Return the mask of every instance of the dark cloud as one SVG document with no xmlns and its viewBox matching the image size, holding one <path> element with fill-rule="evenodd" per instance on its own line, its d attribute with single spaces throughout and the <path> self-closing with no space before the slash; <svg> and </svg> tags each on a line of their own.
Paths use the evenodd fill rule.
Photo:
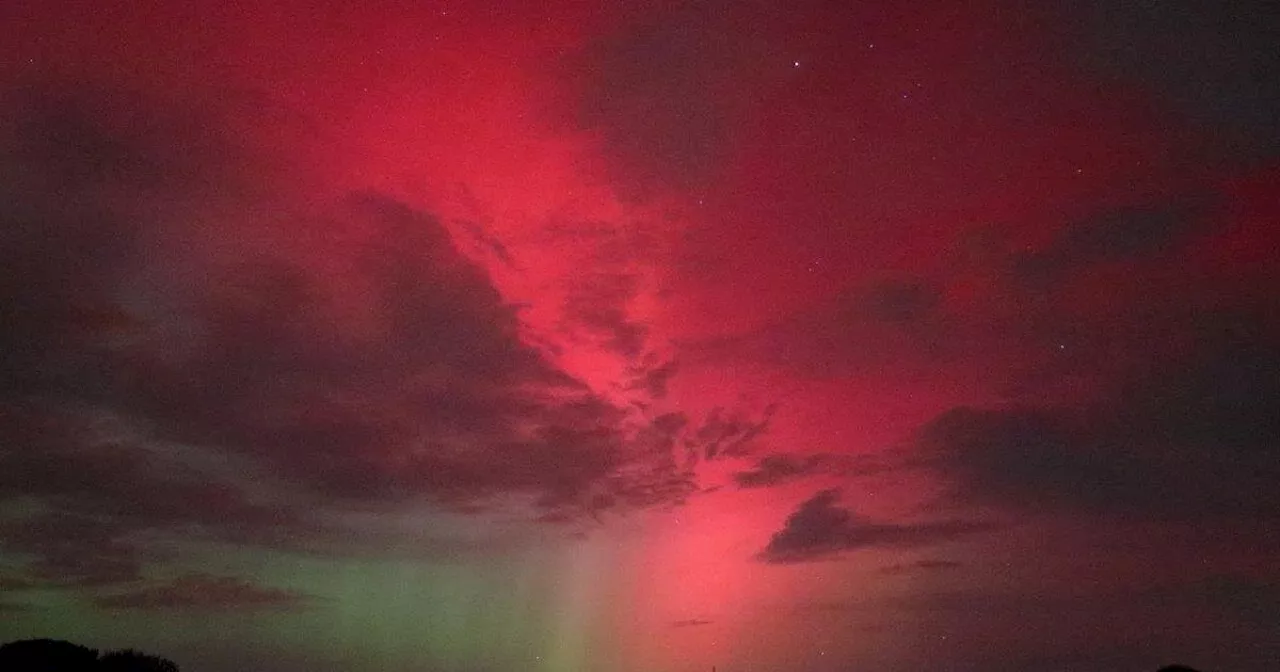
<svg viewBox="0 0 1280 672">
<path fill-rule="evenodd" d="M 1213 516 L 1272 518 L 1280 514 L 1280 497 L 1273 486 L 1280 474 L 1280 351 L 1269 319 L 1216 313 L 1206 317 L 1190 351 L 1172 359 L 1151 361 L 1146 372 L 1119 386 L 1112 396 L 1078 407 L 980 409 L 956 408 L 932 420 L 920 433 L 921 456 L 956 487 L 956 494 L 964 499 L 1034 510 L 1057 508 L 1179 518 Z"/>
<path fill-rule="evenodd" d="M 680 620 L 672 623 L 672 627 L 678 628 L 693 627 L 708 625 L 713 623 L 713 621 L 704 619 L 695 618 L 693 619 Z"/>
<path fill-rule="evenodd" d="M 815 476 L 824 475 L 847 479 L 863 478 L 900 470 L 915 460 L 892 451 L 882 455 L 821 453 L 808 455 L 772 454 L 758 459 L 754 467 L 733 474 L 733 481 L 741 488 L 756 488 L 776 486 Z"/>
<path fill-rule="evenodd" d="M 1067 29 L 1069 51 L 1091 72 L 1148 86 L 1188 119 L 1211 130 L 1218 157 L 1233 160 L 1273 157 L 1280 147 L 1280 58 L 1273 46 L 1280 37 L 1280 16 L 1266 0 L 1223 3 L 1209 0 L 1182 0 L 1156 3 L 1087 1 L 1060 4 L 1056 21 Z"/>
<path fill-rule="evenodd" d="M 944 474 L 966 481 L 965 485 L 991 498 L 1014 500 L 1037 498 L 1042 501 L 1065 494 L 1082 503 L 1126 496 L 1125 483 L 1115 474 L 1121 467 L 1077 448 L 1087 447 L 1077 434 L 1079 424 L 1052 412 L 1029 409 L 1011 409 L 996 411 L 956 408 L 935 418 L 921 431 L 921 442 L 928 459 L 938 454 Z"/>
<path fill-rule="evenodd" d="M 1207 199 L 1201 198 L 1177 202 L 1163 202 L 1106 210 L 1066 225 L 1048 246 L 1037 251 L 1015 255 L 1012 260 L 1012 270 L 1019 283 L 1030 288 L 1043 290 L 1056 287 L 1065 274 L 1099 263 L 1135 260 L 1156 255 L 1186 243 L 1204 221 Z"/>
<path fill-rule="evenodd" d="M 1 191 L 10 205 L 0 217 L 0 428 L 9 439 L 0 448 L 0 501 L 32 501 L 44 511 L 6 521 L 0 531 L 3 548 L 32 558 L 27 571 L 40 581 L 67 586 L 133 583 L 157 550 L 157 539 L 184 538 L 302 548 L 331 547 L 342 535 L 332 513 L 425 500 L 462 511 L 502 494 L 528 497 L 546 512 L 569 517 L 631 507 L 675 505 L 696 490 L 690 458 L 741 449 L 763 431 L 768 422 L 722 411 L 695 427 L 647 412 L 651 399 L 663 392 L 672 367 L 639 358 L 644 334 L 615 309 L 633 291 L 625 278 L 582 300 L 578 317 L 601 329 L 644 379 L 635 408 L 621 408 L 561 371 L 524 339 L 516 307 L 505 303 L 484 269 L 461 253 L 437 217 L 375 192 L 297 197 L 274 191 L 267 172 L 233 140 L 241 129 L 215 113 L 184 115 L 182 104 L 145 100 L 102 89 L 55 92 L 35 89 L 7 102 L 0 140 Z"/>
<path fill-rule="evenodd" d="M 701 183 L 715 167 L 724 150 L 733 109 L 728 97 L 740 51 L 747 47 L 743 35 L 725 21 L 721 3 L 686 3 L 668 12 L 639 20 L 589 47 L 576 65 L 583 85 L 576 106 L 578 124 L 603 131 L 611 155 L 619 157 L 628 167 L 628 172 L 641 177 L 640 183 L 671 182 L 682 185 Z"/>
<path fill-rule="evenodd" d="M 899 563 L 882 568 L 881 572 L 892 575 L 909 574 L 921 572 L 929 572 L 950 571 L 962 568 L 964 564 L 956 561 L 938 560 L 932 560 L 924 559 L 909 563 Z"/>
<path fill-rule="evenodd" d="M 727 363 L 746 357 L 760 359 L 817 377 L 880 372 L 893 365 L 895 375 L 921 375 L 935 372 L 939 362 L 953 359 L 965 347 L 959 331 L 964 326 L 947 315 L 942 286 L 924 277 L 896 277 L 866 281 L 828 297 L 804 311 L 763 326 L 752 332 L 717 341 L 697 343 L 692 350 L 698 355 Z"/>
<path fill-rule="evenodd" d="M 144 554 L 137 544 L 126 538 L 130 528 L 123 523 L 108 516 L 55 512 L 6 522 L 0 529 L 0 540 L 7 550 L 34 558 L 27 567 L 25 580 L 40 586 L 90 587 L 134 582 L 140 579 Z"/>
<path fill-rule="evenodd" d="M 644 393 L 651 399 L 664 399 L 667 395 L 670 382 L 678 370 L 678 364 L 676 360 L 660 361 L 656 355 L 650 354 L 636 367 L 629 372 L 633 379 L 627 386 L 628 391 L 640 391 Z"/>
<path fill-rule="evenodd" d="M 775 454 L 760 458 L 752 469 L 735 473 L 733 478 L 740 488 L 750 488 L 769 487 L 792 481 L 818 472 L 824 465 L 824 455 L 796 456 L 781 454 Z"/>
<path fill-rule="evenodd" d="M 106 610 L 175 611 L 228 611 L 241 612 L 265 610 L 290 610 L 305 607 L 311 598 L 299 592 L 263 586 L 238 578 L 195 573 L 182 576 L 169 581 L 156 583 L 125 592 L 119 592 L 94 598 L 93 605 Z"/>
<path fill-rule="evenodd" d="M 750 357 L 821 379 L 860 375 L 923 383 L 992 386 L 1015 397 L 1028 393 L 1053 394 L 1111 382 L 1153 356 L 1169 354 L 1189 331 L 1200 328 L 1206 312 L 1235 310 L 1256 300 L 1256 279 L 1241 283 L 1229 273 L 1186 274 L 1181 268 L 1208 266 L 1203 256 L 1226 236 L 1254 237 L 1259 247 L 1272 244 L 1261 225 L 1236 221 L 1215 187 L 1188 187 L 1173 194 L 1135 198 L 1127 204 L 1087 210 L 1088 215 L 1070 219 L 977 226 L 957 236 L 954 249 L 936 265 L 913 272 L 879 273 L 809 304 L 800 311 L 746 333 L 698 344 L 685 358 L 704 357 L 723 364 Z"/>
<path fill-rule="evenodd" d="M 8 323 L 5 336 L 33 359 L 11 361 L 7 388 L 24 381 L 49 391 L 60 368 L 77 377 L 75 389 L 60 390 L 66 403 L 107 405 L 107 410 L 151 429 L 163 439 L 201 445 L 218 445 L 263 461 L 273 470 L 330 496 L 379 499 L 422 491 L 469 497 L 498 490 L 549 487 L 571 494 L 608 473 L 618 458 L 621 413 L 551 366 L 521 340 L 514 308 L 506 306 L 483 272 L 457 251 L 437 219 L 372 193 L 355 195 L 325 217 L 323 234 L 299 220 L 300 250 L 252 253 L 246 261 L 211 270 L 210 285 L 183 289 L 181 294 L 146 297 L 149 305 L 126 305 L 125 272 L 164 274 L 124 248 L 105 246 L 46 218 L 60 197 L 23 195 L 18 200 L 34 220 L 7 228 L 32 229 L 33 243 L 61 250 L 66 263 L 21 249 L 26 264 L 39 263 L 59 292 L 12 278 L 3 284 L 11 299 L 5 305 L 24 317 Z M 85 318 L 76 311 L 149 315 L 130 343 L 114 344 L 99 324 L 82 327 L 83 344 L 52 336 L 71 332 Z M 305 267 L 308 254 L 324 255 L 340 251 L 305 248 L 320 236 L 361 236 L 337 262 L 348 264 L 341 279 L 320 277 Z M 133 219 L 121 212 L 114 218 L 96 222 L 93 231 L 108 240 L 130 239 L 110 222 Z M 339 306 L 334 282 L 347 282 L 362 289 L 357 306 Z M 126 188 L 90 203 L 100 209 L 139 196 Z M 343 323 L 346 310 L 360 311 L 367 322 Z M 453 445 L 478 443 L 475 453 L 458 455 Z M 49 353 L 45 341 L 63 344 L 70 351 Z"/>
<path fill-rule="evenodd" d="M 106 417 L 42 405 L 11 405 L 1 425 L 13 440 L 8 449 L 0 449 L 0 500 L 44 502 L 47 512 L 0 523 L 0 542 L 8 549 L 33 557 L 27 568 L 28 575 L 41 585 L 87 586 L 126 583 L 138 580 L 143 564 L 156 558 L 149 545 L 134 538 L 145 531 L 180 530 L 188 537 L 285 546 L 300 535 L 319 534 L 320 528 L 305 513 L 281 502 L 255 502 L 242 488 L 242 481 L 225 469 L 208 469 L 209 455 L 197 460 L 178 446 L 149 445 Z"/>
<path fill-rule="evenodd" d="M 647 327 L 631 319 L 626 311 L 638 291 L 638 280 L 633 275 L 620 274 L 599 274 L 575 285 L 567 298 L 564 308 L 564 319 L 571 325 L 582 329 L 601 341 L 604 346 L 631 359 L 638 359 L 643 353 L 648 333 Z"/>
<path fill-rule="evenodd" d="M 455 220 L 470 236 L 477 243 L 497 260 L 510 267 L 516 268 L 515 261 L 506 245 L 499 239 L 490 233 L 487 227 L 480 223 L 468 220 Z"/>
<path fill-rule="evenodd" d="M 71 525 L 71 538 L 82 532 L 74 524 L 106 517 L 131 525 L 150 526 L 193 524 L 239 531 L 242 539 L 265 534 L 274 526 L 301 526 L 298 516 L 272 505 L 252 503 L 234 485 L 218 479 L 198 464 L 186 462 L 178 446 L 149 445 L 144 437 L 129 434 L 129 424 L 116 421 L 109 413 L 34 403 L 8 405 L 3 427 L 14 440 L 14 448 L 0 452 L 0 496 L 14 498 L 25 496 L 57 501 L 66 516 L 48 528 L 53 535 Z"/>
<path fill-rule="evenodd" d="M 940 300 L 940 293 L 937 287 L 920 279 L 912 280 L 895 280 L 876 283 L 865 292 L 860 302 L 867 315 L 875 319 L 889 322 L 902 323 L 917 321 L 926 316 L 937 307 Z"/>
<path fill-rule="evenodd" d="M 991 525 L 964 521 L 946 521 L 900 524 L 874 522 L 861 518 L 849 510 L 836 506 L 839 496 L 838 490 L 823 490 L 803 503 L 788 518 L 784 527 L 773 535 L 758 557 L 765 562 L 781 564 L 829 559 L 846 552 L 874 548 L 897 548 L 925 546 L 952 540 L 975 533 L 991 529 Z"/>
<path fill-rule="evenodd" d="M 691 429 L 684 439 L 685 447 L 694 453 L 710 461 L 719 457 L 740 457 L 750 453 L 755 447 L 756 440 L 767 431 L 773 416 L 777 409 L 777 404 L 771 404 L 758 416 L 752 416 L 739 410 L 730 410 L 723 407 L 717 407 L 712 410 L 702 423 Z"/>
</svg>

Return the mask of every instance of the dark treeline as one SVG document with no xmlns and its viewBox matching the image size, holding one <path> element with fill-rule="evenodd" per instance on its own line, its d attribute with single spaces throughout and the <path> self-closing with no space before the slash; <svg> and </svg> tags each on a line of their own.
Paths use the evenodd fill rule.
<svg viewBox="0 0 1280 672">
<path fill-rule="evenodd" d="M 101 653 L 95 649 L 60 640 L 42 639 L 31 639 L 12 642 L 0 646 L 0 670 L 7 672 L 179 672 L 178 666 L 170 660 L 131 649 L 107 651 Z"/>
<path fill-rule="evenodd" d="M 178 666 L 168 659 L 143 653 L 132 649 L 109 651 L 101 653 L 94 649 L 61 640 L 41 639 L 33 639 L 11 642 L 0 646 L 0 671 L 5 672 L 179 672 Z M 1178 665 L 1161 667 L 1157 672 L 1199 672 L 1189 667 Z"/>
</svg>

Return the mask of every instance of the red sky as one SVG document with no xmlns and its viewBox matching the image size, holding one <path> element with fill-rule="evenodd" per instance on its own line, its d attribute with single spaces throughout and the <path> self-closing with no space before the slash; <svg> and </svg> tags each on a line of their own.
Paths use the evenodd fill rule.
<svg viewBox="0 0 1280 672">
<path fill-rule="evenodd" d="M 0 237 L 0 520 L 0 638 L 49 637 L 162 652 L 189 669 L 676 671 L 691 670 L 1149 670 L 1177 660 L 1208 670 L 1263 671 L 1277 658 L 1280 447 L 1279 201 L 1280 25 L 1265 3 L 899 3 L 193 3 L 16 2 L 0 10 L 0 168 L 6 207 Z"/>
</svg>

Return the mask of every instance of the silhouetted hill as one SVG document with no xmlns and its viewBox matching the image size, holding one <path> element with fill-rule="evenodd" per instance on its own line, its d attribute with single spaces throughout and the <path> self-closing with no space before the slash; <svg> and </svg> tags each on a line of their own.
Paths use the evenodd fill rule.
<svg viewBox="0 0 1280 672">
<path fill-rule="evenodd" d="M 93 649 L 64 641 L 45 639 L 34 639 L 13 642 L 0 646 L 0 669 L 15 672 L 90 672 L 98 669 L 98 652 Z"/>
<path fill-rule="evenodd" d="M 100 655 L 97 650 L 61 640 L 43 639 L 32 639 L 12 642 L 0 646 L 0 672 L 179 672 L 179 667 L 170 660 L 131 649 L 108 651 Z M 1179 665 L 1161 667 L 1157 672 L 1200 672 L 1192 668 Z"/>
<path fill-rule="evenodd" d="M 48 639 L 33 639 L 11 642 L 0 646 L 0 671 L 7 672 L 179 672 L 178 666 L 169 660 L 130 649 L 99 654 L 97 650 L 65 641 Z"/>
</svg>

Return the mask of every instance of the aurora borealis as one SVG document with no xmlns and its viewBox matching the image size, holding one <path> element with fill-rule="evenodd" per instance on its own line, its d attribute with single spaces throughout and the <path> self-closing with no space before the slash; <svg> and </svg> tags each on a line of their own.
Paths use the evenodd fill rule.
<svg viewBox="0 0 1280 672">
<path fill-rule="evenodd" d="M 105 649 L 133 647 L 174 659 L 184 671 L 661 672 L 1151 671 L 1177 661 L 1208 671 L 1267 672 L 1280 657 L 1280 56 L 1280 14 L 1266 2 L 567 2 L 21 1 L 0 4 L 0 642 L 50 636 Z"/>
</svg>

